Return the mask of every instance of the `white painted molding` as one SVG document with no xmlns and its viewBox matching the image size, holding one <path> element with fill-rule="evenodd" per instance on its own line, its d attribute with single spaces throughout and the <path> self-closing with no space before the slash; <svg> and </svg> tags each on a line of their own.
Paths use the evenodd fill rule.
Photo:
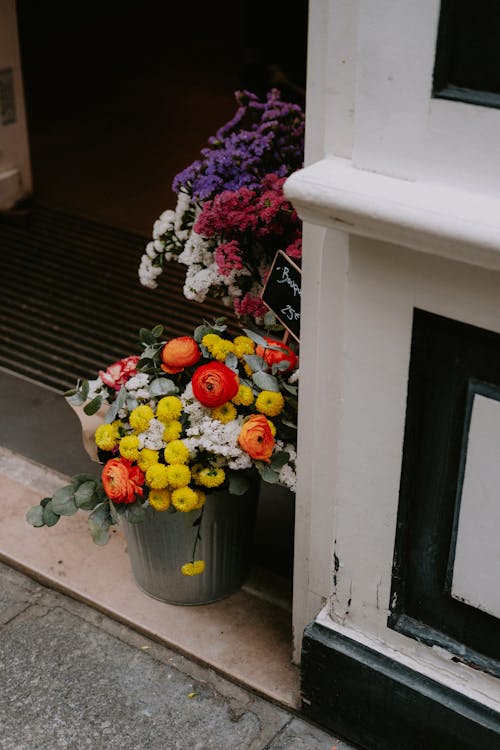
<svg viewBox="0 0 500 750">
<path fill-rule="evenodd" d="M 467 192 L 444 184 L 421 181 L 408 181 L 356 168 L 349 159 L 329 157 L 293 174 L 285 184 L 285 192 L 303 220 L 349 233 L 384 241 L 454 260 L 500 271 L 500 215 L 497 198 L 475 192 Z"/>
</svg>

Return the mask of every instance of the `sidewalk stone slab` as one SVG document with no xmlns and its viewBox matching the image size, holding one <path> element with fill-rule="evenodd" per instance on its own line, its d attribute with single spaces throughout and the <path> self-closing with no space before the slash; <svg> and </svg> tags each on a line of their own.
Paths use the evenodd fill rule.
<svg viewBox="0 0 500 750">
<path fill-rule="evenodd" d="M 353 750 L 352 746 L 347 745 L 341 741 L 334 738 L 330 735 L 300 719 L 294 718 L 288 725 L 269 746 L 269 750 Z"/>
<path fill-rule="evenodd" d="M 33 581 L 22 574 L 0 563 L 0 626 L 7 622 L 29 606 L 33 599 L 42 588 Z"/>
<path fill-rule="evenodd" d="M 176 669 L 154 659 L 148 654 L 116 639 L 91 624 L 60 608 L 31 607 L 0 630 L 0 673 L 2 677 L 2 697 L 0 701 L 0 750 L 84 750 L 99 747 L 127 749 L 176 750 L 259 750 L 267 746 L 288 721 L 287 713 L 273 706 L 264 727 L 257 713 L 234 701 L 229 702 L 209 684 L 195 681 Z"/>
</svg>

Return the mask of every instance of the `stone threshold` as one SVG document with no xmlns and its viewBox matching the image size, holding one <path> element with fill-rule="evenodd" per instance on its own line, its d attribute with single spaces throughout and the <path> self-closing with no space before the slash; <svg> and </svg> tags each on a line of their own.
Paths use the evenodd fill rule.
<svg viewBox="0 0 500 750">
<path fill-rule="evenodd" d="M 97 609 L 240 684 L 285 707 L 297 709 L 299 705 L 299 669 L 292 662 L 292 638 L 289 600 L 281 590 L 279 579 L 274 580 L 266 574 L 253 576 L 241 591 L 218 603 L 192 607 L 166 604 L 148 596 L 137 587 L 132 577 L 124 536 L 118 527 L 107 545 L 101 548 L 92 543 L 84 514 L 62 519 L 52 528 L 33 529 L 25 520 L 26 511 L 43 497 L 69 481 L 67 477 L 0 446 L 0 559 L 50 587 L 57 589 Z"/>
</svg>

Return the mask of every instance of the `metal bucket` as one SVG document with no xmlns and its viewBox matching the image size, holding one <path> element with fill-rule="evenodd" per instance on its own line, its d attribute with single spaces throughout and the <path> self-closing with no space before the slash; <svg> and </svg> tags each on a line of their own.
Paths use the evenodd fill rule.
<svg viewBox="0 0 500 750">
<path fill-rule="evenodd" d="M 188 512 L 159 512 L 150 507 L 146 508 L 146 520 L 134 524 L 124 521 L 124 525 L 132 571 L 137 584 L 145 593 L 168 603 L 187 605 L 205 604 L 225 598 L 240 588 L 249 570 L 258 498 L 258 487 L 253 487 L 241 497 L 226 492 L 216 493 L 207 496 L 201 528 L 201 538 L 196 549 L 196 558 L 205 560 L 205 569 L 203 573 L 195 576 L 186 576 L 181 573 L 181 566 L 191 559 L 196 530 L 193 524 L 200 515 L 200 510 Z"/>
</svg>

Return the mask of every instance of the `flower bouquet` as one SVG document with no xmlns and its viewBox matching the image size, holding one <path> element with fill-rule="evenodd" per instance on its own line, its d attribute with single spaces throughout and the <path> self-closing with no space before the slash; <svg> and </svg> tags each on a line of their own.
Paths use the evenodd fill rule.
<svg viewBox="0 0 500 750">
<path fill-rule="evenodd" d="M 70 404 L 83 409 L 87 416 L 102 415 L 94 435 L 97 456 L 103 466 L 100 478 L 87 474 L 78 474 L 66 485 L 28 511 L 27 520 L 34 526 L 53 526 L 63 516 L 70 516 L 81 510 L 89 511 L 88 524 L 95 544 L 107 544 L 111 527 L 123 519 L 127 528 L 145 521 L 154 525 L 182 515 L 189 519 L 189 537 L 180 572 L 189 578 L 204 572 L 205 561 L 196 554 L 203 532 L 203 516 L 208 499 L 213 495 L 214 505 L 221 490 L 230 493 L 237 503 L 259 477 L 266 482 L 283 484 L 293 490 L 295 485 L 297 390 L 297 356 L 289 346 L 252 330 L 243 330 L 244 335 L 230 336 L 223 319 L 217 319 L 212 325 L 205 323 L 196 329 L 193 336 L 182 336 L 165 341 L 161 325 L 150 331 L 141 328 L 142 355 L 128 357 L 100 372 L 95 380 L 82 382 L 65 395 Z"/>
<path fill-rule="evenodd" d="M 154 224 L 152 241 L 148 245 L 140 263 L 139 276 L 142 284 L 153 289 L 166 261 L 175 260 L 188 266 L 183 289 L 187 299 L 203 302 L 208 294 L 222 298 L 225 304 L 232 307 L 237 316 L 260 324 L 267 309 L 260 296 L 276 252 L 280 249 L 297 261 L 301 259 L 301 224 L 295 211 L 283 193 L 283 183 L 290 174 L 303 165 L 305 115 L 298 105 L 281 101 L 279 91 L 274 88 L 263 102 L 247 91 L 235 93 L 238 108 L 235 116 L 210 139 L 200 158 L 176 176 L 172 188 L 177 194 L 177 209 L 165 211 Z"/>
</svg>

